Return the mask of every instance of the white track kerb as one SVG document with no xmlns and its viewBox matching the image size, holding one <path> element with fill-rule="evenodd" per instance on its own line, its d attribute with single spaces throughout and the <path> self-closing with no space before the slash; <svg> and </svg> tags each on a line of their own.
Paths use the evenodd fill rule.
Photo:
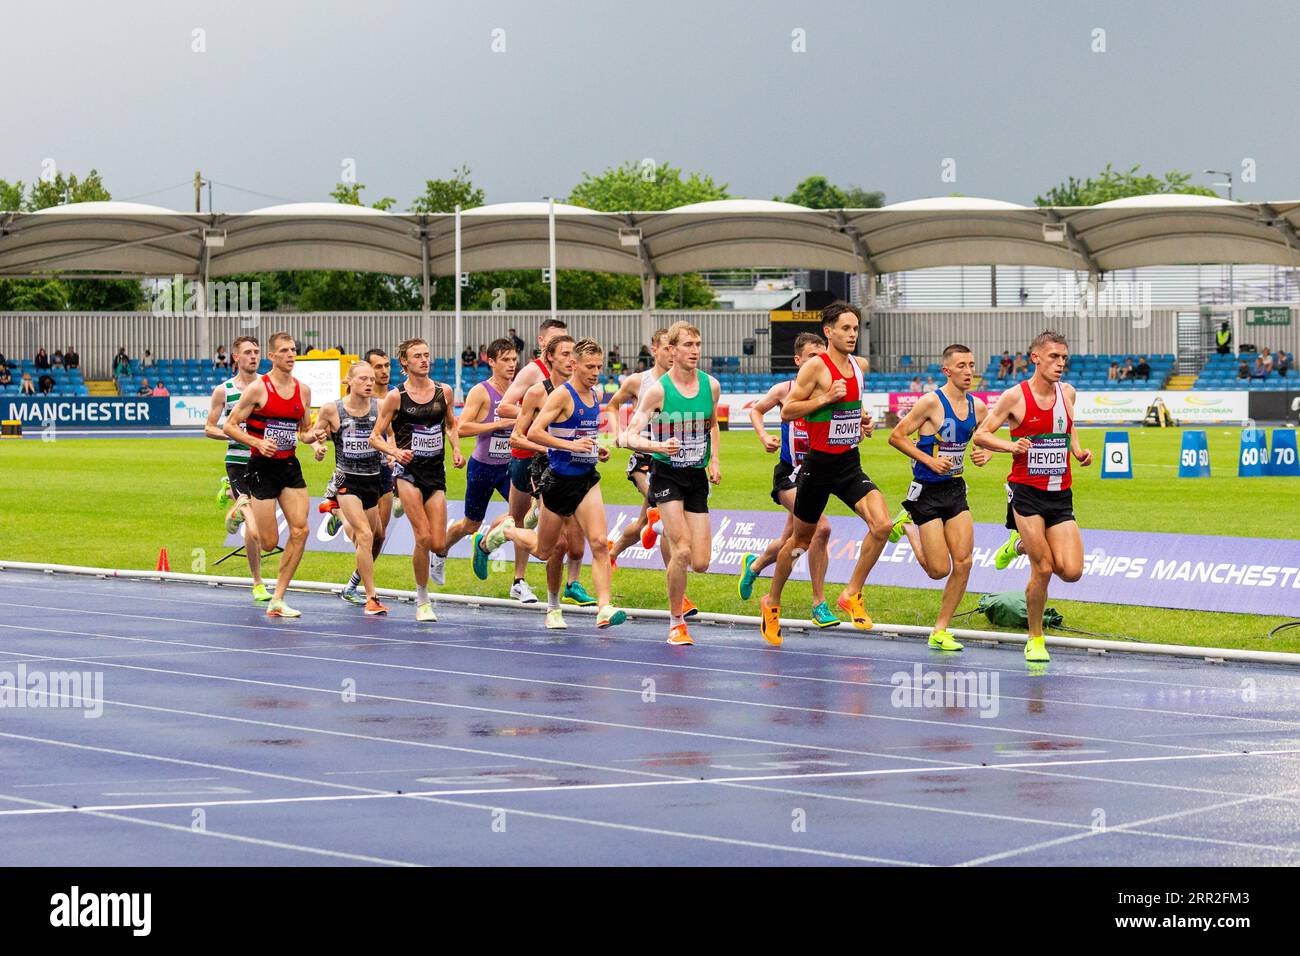
<svg viewBox="0 0 1300 956">
<path fill-rule="evenodd" d="M 1046 641 L 1052 647 L 1082 649 L 1095 653 L 1122 652 L 1192 658 L 1215 663 L 1227 661 L 1300 666 L 1300 653 L 1293 653 L 1055 636 L 1047 636 Z M 251 578 L 145 570 L 115 569 L 0 560 L 0 570 L 35 571 L 50 574 L 61 573 L 143 580 L 176 581 L 218 586 L 251 588 Z M 825 631 L 805 620 L 782 618 L 781 628 L 857 637 L 863 634 L 888 639 L 903 636 L 928 637 L 932 628 L 916 625 L 877 624 L 868 632 L 840 629 Z M 497 608 L 523 613 L 540 614 L 546 611 L 545 604 L 521 605 L 514 600 L 440 592 L 430 594 L 435 602 Z M 952 628 L 950 632 L 959 638 L 993 645 L 1004 644 L 1019 646 L 1026 642 L 1027 635 L 1018 633 Z M 758 627 L 761 619 L 757 616 L 701 612 L 692 621 Z M 322 593 L 340 593 L 342 586 L 337 583 L 294 580 L 291 590 Z M 666 610 L 625 608 L 629 619 L 666 620 L 669 616 Z M 415 598 L 415 591 L 377 587 L 379 595 L 411 601 Z M 596 608 L 565 607 L 565 613 L 596 615 Z"/>
</svg>

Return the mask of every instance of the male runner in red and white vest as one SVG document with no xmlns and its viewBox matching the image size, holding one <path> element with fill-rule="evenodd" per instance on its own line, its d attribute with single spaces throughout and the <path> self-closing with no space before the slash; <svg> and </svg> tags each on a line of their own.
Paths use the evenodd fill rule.
<svg viewBox="0 0 1300 956">
<path fill-rule="evenodd" d="M 307 521 L 309 497 L 295 450 L 300 439 L 308 442 L 315 438 L 310 420 L 311 388 L 292 376 L 297 351 L 292 334 L 276 331 L 268 341 L 272 370 L 246 387 L 224 424 L 223 431 L 230 439 L 248 444 L 251 450 L 246 479 L 252 498 L 251 506 L 263 551 L 273 551 L 278 545 L 278 527 L 275 513 L 277 501 L 288 525 L 289 533 L 281 560 L 276 587 L 265 614 L 275 617 L 299 617 L 301 613 L 285 604 L 284 595 L 303 554 L 308 533 Z M 316 442 L 317 460 L 324 458 L 325 444 Z"/>
<path fill-rule="evenodd" d="M 984 449 L 1013 454 L 1013 464 L 1008 480 L 1008 504 L 1006 526 L 1012 531 L 1009 539 L 996 554 L 995 567 L 1004 570 L 1020 553 L 1030 558 L 1030 577 L 1025 589 L 1028 620 L 1028 639 L 1024 653 L 1027 661 L 1049 661 L 1042 625 L 1048 584 L 1053 572 L 1065 582 L 1077 581 L 1083 573 L 1083 547 L 1072 505 L 1070 455 L 1086 468 L 1092 462 L 1092 451 L 1081 448 L 1073 424 L 1074 387 L 1060 382 L 1068 357 L 1068 344 L 1061 334 L 1047 330 L 1035 338 L 1029 349 L 1034 371 L 1031 379 L 1005 391 L 974 433 L 973 442 Z M 1011 441 L 1000 438 L 996 431 L 1009 420 Z"/>
<path fill-rule="evenodd" d="M 861 589 L 888 540 L 892 525 L 883 494 L 862 470 L 859 452 L 860 439 L 872 433 L 872 421 L 862 401 L 863 379 L 862 361 L 854 356 L 861 318 L 858 309 L 845 301 L 835 301 L 822 310 L 822 328 L 828 350 L 801 365 L 796 378 L 780 408 L 783 421 L 805 421 L 810 445 L 800 470 L 793 509 L 794 529 L 779 553 L 770 589 L 761 601 L 761 633 L 770 644 L 780 645 L 780 596 L 797 558 L 807 552 L 831 494 L 837 497 L 868 524 L 855 567 L 836 605 L 849 613 L 853 626 L 865 630 L 874 626 L 864 607 Z"/>
</svg>

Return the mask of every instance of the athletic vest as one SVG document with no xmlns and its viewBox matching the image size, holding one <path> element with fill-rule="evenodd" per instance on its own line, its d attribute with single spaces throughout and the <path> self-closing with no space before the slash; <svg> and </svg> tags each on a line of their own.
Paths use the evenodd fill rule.
<svg viewBox="0 0 1300 956">
<path fill-rule="evenodd" d="M 270 439 L 276 443 L 278 451 L 269 457 L 280 459 L 286 459 L 294 456 L 296 452 L 299 422 L 306 416 L 306 409 L 301 398 L 300 383 L 294 378 L 294 393 L 290 399 L 280 396 L 267 373 L 260 377 L 267 391 L 267 400 L 263 407 L 251 413 L 246 421 L 245 430 L 251 437 Z M 250 450 L 253 457 L 267 457 L 255 448 Z"/>
<path fill-rule="evenodd" d="M 335 447 L 336 468 L 349 475 L 376 475 L 380 473 L 381 453 L 369 445 L 369 438 L 374 428 L 378 413 L 378 399 L 371 397 L 368 414 L 359 416 L 353 415 L 345 407 L 345 399 L 338 399 L 335 403 L 340 425 L 332 437 Z"/>
<path fill-rule="evenodd" d="M 849 360 L 853 370 L 852 378 L 841 373 L 828 353 L 822 352 L 818 356 L 830 371 L 832 387 L 837 380 L 844 380 L 846 384 L 846 394 L 841 400 L 827 405 L 805 416 L 811 450 L 829 454 L 840 454 L 857 447 L 861 440 L 861 403 L 863 377 L 861 368 L 854 357 L 850 355 Z"/>
<path fill-rule="evenodd" d="M 535 359 L 531 362 L 538 367 L 542 373 L 543 378 L 543 382 L 547 387 L 546 391 L 549 394 L 551 390 L 550 383 L 550 371 L 541 359 Z M 535 453 L 526 449 L 511 448 L 511 453 L 512 457 L 522 459 L 529 459 L 533 457 Z M 521 396 L 520 403 L 521 405 L 523 400 Z"/>
<path fill-rule="evenodd" d="M 664 396 L 662 407 L 654 425 L 658 441 L 663 442 L 675 437 L 679 442 L 679 451 L 673 456 L 656 452 L 652 457 L 678 468 L 705 467 L 710 454 L 711 442 L 711 419 L 714 413 L 714 404 L 709 376 L 697 368 L 697 390 L 694 396 L 686 397 L 679 390 L 670 373 L 657 379 L 663 388 Z"/>
<path fill-rule="evenodd" d="M 242 392 L 241 387 L 233 377 L 222 384 L 225 393 L 223 411 L 218 424 L 224 426 L 234 408 L 239 402 Z M 224 463 L 246 464 L 250 456 L 250 447 L 228 439 Z"/>
<path fill-rule="evenodd" d="M 638 405 L 641 397 L 645 395 L 645 390 L 651 385 L 658 381 L 661 376 L 653 367 L 640 373 L 640 383 L 638 389 Z M 653 440 L 655 423 L 654 421 L 649 421 L 641 432 L 641 437 Z"/>
<path fill-rule="evenodd" d="M 557 438 L 577 441 L 586 438 L 597 439 L 601 415 L 599 397 L 595 396 L 591 405 L 584 404 L 577 391 L 569 382 L 563 385 L 570 393 L 574 406 L 573 412 L 566 419 L 550 424 L 548 433 Z M 596 466 L 598 459 L 598 445 L 593 445 L 591 451 L 584 454 L 560 449 L 548 449 L 547 455 L 551 470 L 560 475 L 577 476 L 589 474 Z"/>
<path fill-rule="evenodd" d="M 806 422 L 801 418 L 791 422 L 782 419 L 780 433 L 781 443 L 779 453 L 780 460 L 794 467 L 800 466 L 809 448 L 809 439 Z M 794 383 L 793 379 L 787 383 L 786 395 Z"/>
<path fill-rule="evenodd" d="M 425 403 L 416 402 L 407 391 L 407 384 L 403 383 L 398 389 L 400 395 L 399 408 L 393 419 L 393 430 L 398 449 L 411 449 L 417 462 L 443 461 L 444 456 L 444 427 L 447 409 L 444 391 L 440 383 L 434 382 L 435 390 L 433 398 Z"/>
<path fill-rule="evenodd" d="M 1072 418 L 1060 384 L 1055 384 L 1055 399 L 1052 406 L 1046 409 L 1039 407 L 1029 384 L 1029 380 L 1020 384 L 1025 403 L 1025 416 L 1018 426 L 1009 432 L 1013 441 L 1026 436 L 1033 444 L 1027 455 L 1013 455 L 1013 466 L 1007 481 L 1050 491 L 1066 490 L 1071 486 L 1070 455 L 1070 430 L 1072 426 Z"/>
<path fill-rule="evenodd" d="M 471 457 L 483 464 L 497 466 L 507 463 L 513 455 L 509 442 L 510 432 L 505 430 L 494 430 L 480 433 L 476 437 L 476 441 Z M 482 383 L 489 400 L 489 409 L 484 421 L 490 423 L 498 421 L 497 408 L 503 395 L 494 389 L 489 380 Z"/>
<path fill-rule="evenodd" d="M 913 461 L 913 476 L 916 481 L 927 483 L 936 483 L 961 476 L 964 469 L 965 453 L 976 426 L 973 396 L 967 395 L 967 417 L 959 420 L 942 389 L 935 391 L 942 405 L 944 417 L 937 433 L 919 436 L 917 447 L 923 452 L 932 456 L 949 459 L 954 465 L 946 475 L 940 475 L 919 461 Z"/>
</svg>

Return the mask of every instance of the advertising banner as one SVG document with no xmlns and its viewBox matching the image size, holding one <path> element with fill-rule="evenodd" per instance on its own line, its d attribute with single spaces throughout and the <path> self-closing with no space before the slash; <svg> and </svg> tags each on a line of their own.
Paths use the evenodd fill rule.
<svg viewBox="0 0 1300 956">
<path fill-rule="evenodd" d="M 172 424 L 170 416 L 170 399 L 166 397 L 6 396 L 0 402 L 3 420 L 19 420 L 25 428 L 58 427 L 86 428 L 168 427 Z"/>
</svg>

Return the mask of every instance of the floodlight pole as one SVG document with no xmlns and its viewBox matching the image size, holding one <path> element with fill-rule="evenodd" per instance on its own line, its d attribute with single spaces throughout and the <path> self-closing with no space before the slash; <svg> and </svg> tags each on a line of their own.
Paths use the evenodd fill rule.
<svg viewBox="0 0 1300 956">
<path fill-rule="evenodd" d="M 461 356 L 464 346 L 464 338 L 461 284 L 462 262 L 461 207 L 458 203 L 455 207 L 454 228 L 454 301 L 455 321 L 454 366 L 453 395 L 459 394 L 462 371 L 462 361 Z"/>
<path fill-rule="evenodd" d="M 550 310 L 552 319 L 557 319 L 556 256 L 556 231 L 554 197 L 548 197 L 548 236 L 550 277 Z"/>
</svg>

